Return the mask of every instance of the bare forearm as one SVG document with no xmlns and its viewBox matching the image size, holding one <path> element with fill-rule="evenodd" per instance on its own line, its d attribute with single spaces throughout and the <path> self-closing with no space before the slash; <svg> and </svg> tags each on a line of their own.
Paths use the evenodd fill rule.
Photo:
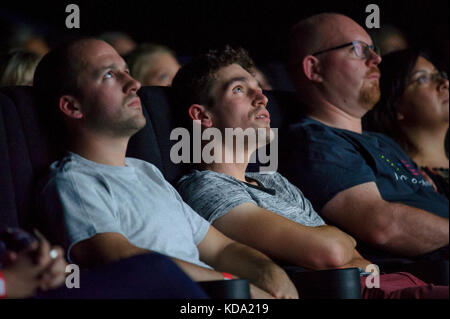
<svg viewBox="0 0 450 319">
<path fill-rule="evenodd" d="M 315 241 L 319 247 L 313 251 L 313 254 L 311 260 L 316 262 L 311 266 L 314 270 L 336 268 L 348 263 L 354 258 L 354 254 L 356 243 L 354 238 L 333 226 L 326 225 L 317 228 L 318 232 L 315 232 L 316 239 Z"/>
<path fill-rule="evenodd" d="M 190 263 L 176 258 L 171 258 L 177 265 L 179 267 L 194 281 L 203 281 L 222 280 L 224 279 L 223 275 L 219 272 Z"/>
<path fill-rule="evenodd" d="M 449 242 L 449 220 L 419 209 L 401 204 L 393 203 L 389 203 L 385 209 L 390 209 L 392 213 L 392 221 L 387 225 L 389 228 L 387 240 L 382 246 L 393 252 L 411 256 L 418 255 L 433 251 L 448 244 Z"/>
<path fill-rule="evenodd" d="M 225 247 L 213 266 L 216 269 L 220 271 L 227 271 L 240 277 L 249 279 L 252 282 L 257 283 L 264 278 L 266 274 L 264 272 L 271 269 L 274 264 L 268 257 L 256 250 L 247 248 L 248 247 L 236 242 L 233 242 Z M 239 259 L 239 263 L 235 262 Z"/>
</svg>

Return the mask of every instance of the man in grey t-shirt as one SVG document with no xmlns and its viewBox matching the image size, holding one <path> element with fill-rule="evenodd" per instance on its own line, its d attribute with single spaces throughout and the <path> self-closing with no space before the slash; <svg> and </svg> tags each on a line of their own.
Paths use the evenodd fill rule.
<svg viewBox="0 0 450 319">
<path fill-rule="evenodd" d="M 225 136 L 225 128 L 235 128 L 255 130 L 260 129 L 264 134 L 257 135 L 262 141 L 246 139 L 243 147 L 239 149 L 234 143 L 227 143 L 225 137 L 214 150 L 220 149 L 222 156 L 209 163 L 203 162 L 199 167 L 201 171 L 196 171 L 180 180 L 179 185 L 180 193 L 191 207 L 229 237 L 265 252 L 271 257 L 304 267 L 314 269 L 326 269 L 342 267 L 366 267 L 370 262 L 364 259 L 355 249 L 356 243 L 353 238 L 335 227 L 326 225 L 301 192 L 278 173 L 270 174 L 246 173 L 249 158 L 252 153 L 256 151 L 258 143 L 270 143 L 273 136 L 270 126 L 270 115 L 266 109 L 267 99 L 256 80 L 251 74 L 252 61 L 243 50 L 226 49 L 204 55 L 183 67 L 176 76 L 172 85 L 180 107 L 180 112 L 187 112 L 196 125 L 200 124 L 202 129 L 213 128 L 217 129 Z M 232 152 L 236 157 L 230 156 L 234 161 L 227 161 L 226 152 Z M 239 154 L 244 159 L 243 163 L 238 162 Z"/>
<path fill-rule="evenodd" d="M 103 41 L 92 39 L 82 39 L 57 48 L 44 57 L 36 69 L 34 84 L 41 97 L 49 100 L 47 105 L 49 116 L 57 123 L 63 121 L 68 137 L 68 147 L 73 153 L 51 166 L 51 173 L 39 195 L 48 219 L 54 230 L 64 229 L 59 239 L 63 241 L 69 249 L 70 259 L 84 266 L 106 263 L 154 250 L 171 257 L 194 281 L 215 280 L 230 276 L 219 271 L 225 271 L 250 280 L 252 297 L 267 298 L 271 297 L 296 298 L 298 293 L 286 273 L 266 256 L 256 250 L 233 241 L 212 227 L 189 208 L 153 165 L 142 161 L 125 157 L 128 142 L 131 136 L 144 127 L 146 122 L 140 100 L 136 93 L 140 87 L 140 83 L 132 78 L 124 61 L 111 46 Z"/>
</svg>

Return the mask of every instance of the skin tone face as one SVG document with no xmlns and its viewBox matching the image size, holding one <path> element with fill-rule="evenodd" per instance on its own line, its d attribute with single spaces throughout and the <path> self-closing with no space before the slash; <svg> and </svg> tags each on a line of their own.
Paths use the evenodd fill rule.
<svg viewBox="0 0 450 319">
<path fill-rule="evenodd" d="M 431 62 L 422 57 L 419 57 L 410 75 L 410 81 L 397 107 L 397 116 L 403 125 L 410 127 L 427 127 L 433 129 L 449 123 L 449 81 L 437 77 L 434 81 L 430 80 L 429 76 L 438 72 Z"/>
<path fill-rule="evenodd" d="M 216 74 L 217 80 L 212 88 L 212 94 L 215 98 L 215 105 L 209 109 L 212 119 L 212 126 L 222 130 L 226 128 L 241 128 L 244 130 L 248 128 L 267 128 L 270 132 L 270 115 L 266 108 L 268 100 L 266 96 L 262 93 L 262 89 L 255 78 L 238 64 L 233 64 L 219 70 Z"/>
<path fill-rule="evenodd" d="M 126 55 L 135 49 L 136 45 L 136 43 L 132 40 L 128 38 L 124 37 L 119 37 L 121 38 L 117 38 L 114 42 L 114 47 L 118 53 L 122 56 L 124 56 Z"/>
<path fill-rule="evenodd" d="M 377 66 L 381 61 L 381 58 L 372 51 L 368 58 L 362 59 L 356 56 L 352 46 L 348 46 L 343 48 L 330 51 L 316 56 L 321 62 L 319 71 L 322 77 L 322 88 L 328 101 L 348 113 L 357 117 L 361 117 L 366 112 L 372 108 L 374 104 L 378 101 L 380 96 L 379 85 L 379 70 Z M 337 16 L 324 27 L 324 34 L 328 35 L 324 41 L 324 49 L 333 47 L 357 40 L 361 41 L 369 45 L 373 44 L 371 39 L 367 32 L 356 23 L 349 18 Z"/>
<path fill-rule="evenodd" d="M 80 116 L 83 124 L 91 130 L 107 136 L 112 136 L 127 137 L 133 134 L 145 125 L 145 117 L 143 116 L 141 102 L 136 93 L 141 86 L 139 82 L 135 80 L 130 76 L 128 68 L 124 61 L 112 47 L 105 42 L 90 40 L 80 51 L 83 68 L 79 76 L 78 81 L 80 88 L 80 93 L 77 101 L 82 114 Z"/>
<path fill-rule="evenodd" d="M 174 77 L 180 68 L 181 67 L 177 60 L 170 54 L 165 52 L 161 52 L 153 54 L 150 58 L 148 62 L 143 66 L 148 69 L 144 73 L 142 81 L 142 85 L 149 86 L 170 86 Z"/>
</svg>

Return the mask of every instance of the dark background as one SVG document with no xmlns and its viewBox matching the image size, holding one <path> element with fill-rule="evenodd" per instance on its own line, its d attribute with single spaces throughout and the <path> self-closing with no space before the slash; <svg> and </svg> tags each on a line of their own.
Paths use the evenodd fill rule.
<svg viewBox="0 0 450 319">
<path fill-rule="evenodd" d="M 146 0 L 119 0 L 27 1 L 18 0 L 0 4 L 0 19 L 25 22 L 33 25 L 44 34 L 50 45 L 54 45 L 63 39 L 83 35 L 94 35 L 107 30 L 118 30 L 128 32 L 137 42 L 148 41 L 164 44 L 172 48 L 180 55 L 190 56 L 195 55 L 209 48 L 228 43 L 246 47 L 257 62 L 283 60 L 286 49 L 288 32 L 291 26 L 304 17 L 321 12 L 335 12 L 344 13 L 363 25 L 368 14 L 364 11 L 368 4 L 374 3 L 380 6 L 381 24 L 391 24 L 401 29 L 406 35 L 410 44 L 431 49 L 436 55 L 438 64 L 448 67 L 448 41 L 449 0 L 387 0 L 383 1 L 329 0 L 302 1 L 296 0 L 263 1 L 249 0 L 234 1 L 208 0 L 168 0 L 162 1 Z M 65 28 L 65 21 L 67 14 L 64 8 L 71 3 L 79 4 L 81 14 L 81 28 L 77 30 Z"/>
</svg>

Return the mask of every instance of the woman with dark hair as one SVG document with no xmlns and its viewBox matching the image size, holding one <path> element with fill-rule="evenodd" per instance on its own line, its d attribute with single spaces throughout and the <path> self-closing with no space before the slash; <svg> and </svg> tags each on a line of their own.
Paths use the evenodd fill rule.
<svg viewBox="0 0 450 319">
<path fill-rule="evenodd" d="M 431 62 L 427 55 L 420 51 L 413 49 L 407 49 L 389 54 L 384 57 L 380 67 L 382 76 L 380 81 L 381 99 L 377 105 L 363 118 L 364 129 L 386 134 L 395 140 L 418 165 L 426 177 L 431 177 L 439 192 L 443 193 L 448 199 L 449 193 L 449 161 L 445 149 L 444 142 L 449 126 L 449 82 L 446 72 L 439 72 Z"/>
</svg>

